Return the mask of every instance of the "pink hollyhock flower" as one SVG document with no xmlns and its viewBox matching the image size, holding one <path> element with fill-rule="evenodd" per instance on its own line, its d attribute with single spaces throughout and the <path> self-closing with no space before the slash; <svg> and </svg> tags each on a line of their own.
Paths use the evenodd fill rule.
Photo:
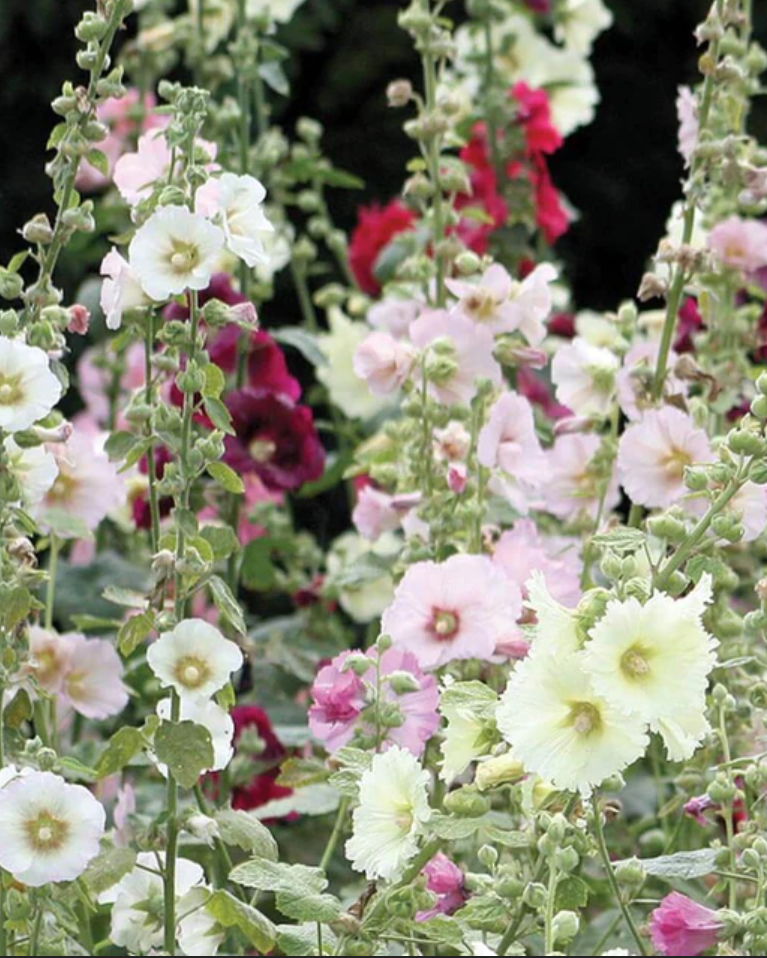
<svg viewBox="0 0 767 958">
<path fill-rule="evenodd" d="M 380 658 L 380 668 L 376 667 L 378 656 L 376 648 L 366 652 L 371 665 L 363 676 L 347 666 L 348 659 L 356 653 L 345 652 L 336 657 L 331 664 L 320 670 L 312 688 L 313 703 L 309 712 L 310 727 L 314 735 L 324 743 L 328 751 L 333 752 L 349 744 L 358 730 L 368 737 L 376 735 L 374 710 L 377 694 L 381 701 L 400 709 L 402 724 L 386 729 L 386 740 L 381 744 L 384 749 L 397 745 L 420 757 L 439 726 L 440 720 L 438 715 L 439 691 L 435 678 L 422 672 L 416 657 L 406 650 L 391 648 Z"/>
<path fill-rule="evenodd" d="M 641 342 L 633 345 L 624 358 L 623 366 L 616 376 L 618 400 L 622 410 L 627 417 L 634 421 L 640 420 L 647 408 L 653 405 L 651 392 L 659 349 L 658 342 Z M 685 384 L 670 373 L 666 381 L 668 391 L 674 394 L 686 395 L 687 389 Z M 671 351 L 669 355 L 669 368 L 673 368 L 678 358 L 675 352 Z"/>
<path fill-rule="evenodd" d="M 607 416 L 612 410 L 615 398 L 616 378 L 620 365 L 619 360 L 611 350 L 593 345 L 580 336 L 563 346 L 556 351 L 552 364 L 552 379 L 556 386 L 557 399 L 577 415 L 588 416 Z"/>
<path fill-rule="evenodd" d="M 113 390 L 113 375 L 97 361 L 105 356 L 104 351 L 97 347 L 92 347 L 84 352 L 77 364 L 77 385 L 88 415 L 93 421 L 103 426 L 108 425 L 110 414 L 110 396 Z M 126 396 L 145 385 L 145 363 L 144 346 L 140 343 L 134 343 L 129 346 L 124 355 L 124 369 L 118 385 L 119 393 L 117 400 L 118 407 L 123 406 Z"/>
<path fill-rule="evenodd" d="M 741 519 L 746 531 L 743 541 L 750 542 L 754 541 L 760 537 L 767 527 L 767 491 L 765 487 L 752 482 L 747 482 L 733 499 L 731 505 L 732 510 L 741 515 Z"/>
<path fill-rule="evenodd" d="M 552 154 L 562 147 L 564 140 L 561 134 L 554 124 L 552 117 L 549 96 L 545 90 L 533 88 L 521 80 L 511 89 L 511 95 L 518 105 L 516 121 L 524 129 L 527 145 L 527 149 L 530 154 Z"/>
<path fill-rule="evenodd" d="M 60 695 L 80 714 L 89 719 L 102 720 L 117 715 L 125 709 L 129 700 L 128 690 L 123 681 L 124 669 L 121 658 L 111 643 L 102 639 L 90 639 L 80 634 L 72 633 L 61 636 L 68 649 L 68 662 Z"/>
<path fill-rule="evenodd" d="M 679 125 L 679 151 L 685 161 L 686 166 L 690 165 L 693 153 L 697 146 L 699 134 L 699 120 L 697 106 L 697 97 L 690 87 L 680 85 L 676 102 Z"/>
<path fill-rule="evenodd" d="M 25 669 L 25 675 L 33 676 L 41 688 L 50 695 L 59 695 L 62 691 L 65 677 L 69 667 L 72 648 L 58 633 L 35 626 L 29 626 L 28 637 L 30 652 L 30 660 Z"/>
<path fill-rule="evenodd" d="M 471 434 L 463 423 L 452 420 L 446 427 L 434 430 L 433 448 L 435 459 L 440 462 L 455 463 L 463 463 L 467 458 L 471 448 Z"/>
<path fill-rule="evenodd" d="M 459 463 L 457 464 L 451 464 L 448 468 L 447 479 L 449 488 L 457 495 L 462 495 L 465 491 L 468 485 L 468 469 L 465 463 Z"/>
<path fill-rule="evenodd" d="M 392 603 L 382 616 L 382 631 L 391 637 L 395 647 L 413 652 L 424 669 L 432 670 L 458 659 L 488 659 L 493 656 L 497 643 L 506 633 L 509 621 L 516 622 L 522 610 L 521 592 L 511 587 L 509 581 L 486 556 L 456 555 L 441 563 L 423 562 L 412 565 L 398 586 Z"/>
<path fill-rule="evenodd" d="M 388 333 L 380 332 L 373 332 L 359 345 L 354 356 L 353 364 L 356 375 L 366 383 L 373 394 L 381 396 L 389 395 L 400 389 L 408 380 L 415 361 L 415 352 L 411 346 Z"/>
<path fill-rule="evenodd" d="M 370 541 L 376 541 L 386 532 L 399 528 L 401 519 L 401 512 L 397 509 L 395 497 L 371 485 L 367 485 L 359 493 L 357 503 L 353 512 L 352 519 L 358 531 L 362 536 Z"/>
<path fill-rule="evenodd" d="M 583 565 L 579 554 L 577 541 L 559 537 L 543 536 L 531 519 L 519 519 L 509 531 L 504 532 L 497 544 L 492 561 L 522 592 L 523 596 L 527 595 L 526 585 L 535 571 L 544 574 L 549 592 L 561 604 L 573 608 L 578 605 L 581 598 L 580 583 Z"/>
<path fill-rule="evenodd" d="M 117 847 L 124 848 L 130 846 L 133 840 L 133 831 L 130 820 L 137 810 L 136 793 L 134 787 L 127 781 L 119 791 L 113 814 L 115 829 L 114 841 Z"/>
<path fill-rule="evenodd" d="M 238 366 L 240 348 L 245 350 L 247 357 L 248 384 L 262 390 L 278 393 L 295 402 L 301 397 L 301 387 L 298 381 L 290 374 L 283 351 L 275 341 L 266 331 L 260 330 L 249 332 L 234 324 L 230 324 L 222 329 L 216 334 L 209 347 L 211 361 L 226 373 L 234 374 Z"/>
<path fill-rule="evenodd" d="M 423 305 L 415 300 L 398 299 L 389 297 L 371 306 L 367 316 L 369 325 L 378 330 L 389 333 L 396 338 L 400 339 L 407 336 L 410 326 L 417 318 Z"/>
<path fill-rule="evenodd" d="M 747 273 L 752 273 L 767 266 L 767 224 L 755 219 L 744 219 L 735 215 L 716 225 L 709 234 L 708 245 L 717 258 L 726 266 Z"/>
<path fill-rule="evenodd" d="M 464 888 L 465 880 L 462 870 L 444 854 L 440 852 L 423 868 L 423 873 L 426 878 L 426 889 L 437 897 L 436 905 L 428 910 L 417 912 L 416 917 L 416 922 L 425 922 L 441 914 L 451 915 L 462 908 L 468 898 Z"/>
<path fill-rule="evenodd" d="M 705 816 L 705 812 L 711 810 L 716 810 L 720 808 L 719 804 L 717 803 L 706 794 L 690 799 L 684 806 L 684 813 L 690 817 L 695 819 L 697 823 L 703 826 L 708 826 L 709 822 Z"/>
<path fill-rule="evenodd" d="M 666 508 L 679 502 L 687 493 L 684 481 L 684 471 L 687 466 L 712 460 L 713 454 L 705 431 L 697 427 L 690 416 L 678 409 L 666 406 L 659 410 L 650 410 L 640 422 L 630 425 L 620 440 L 617 464 L 620 481 L 632 501 L 650 508 Z"/>
<path fill-rule="evenodd" d="M 358 223 L 351 237 L 349 254 L 351 267 L 361 289 L 369 295 L 376 296 L 381 292 L 381 286 L 375 274 L 376 264 L 382 252 L 396 236 L 413 228 L 416 218 L 414 213 L 397 200 L 392 200 L 385 208 L 377 204 L 367 207 L 361 207 L 358 212 Z"/>
<path fill-rule="evenodd" d="M 487 468 L 500 471 L 502 475 L 499 479 L 503 493 L 520 511 L 526 511 L 528 494 L 540 484 L 545 471 L 545 457 L 536 432 L 533 409 L 528 399 L 513 392 L 507 392 L 492 407 L 487 423 L 480 432 L 478 444 L 478 461 Z"/>
<path fill-rule="evenodd" d="M 107 326 L 111 331 L 121 328 L 123 315 L 126 311 L 144 306 L 150 302 L 145 293 L 137 275 L 128 262 L 116 249 L 112 249 L 104 258 L 101 264 L 100 273 L 103 278 L 100 296 L 100 302 Z"/>
<path fill-rule="evenodd" d="M 320 478 L 324 472 L 325 453 L 316 430 L 311 409 L 291 402 L 288 398 L 268 391 L 249 387 L 229 394 L 226 400 L 236 434 L 226 438 L 225 462 L 241 474 L 256 473 L 270 490 L 296 490 L 306 483 Z"/>
<path fill-rule="evenodd" d="M 601 439 L 594 435 L 575 434 L 558 437 L 551 449 L 546 452 L 548 468 L 543 494 L 547 510 L 562 519 L 574 519 L 584 514 L 596 519 L 599 509 L 604 482 L 602 476 L 595 468 L 593 460 L 602 447 Z M 605 515 L 620 503 L 620 493 L 617 478 L 614 474 L 609 481 L 605 504 Z"/>
<path fill-rule="evenodd" d="M 723 924 L 717 916 L 716 912 L 699 904 L 679 893 L 673 892 L 664 899 L 660 906 L 652 913 L 650 927 L 653 944 L 659 953 L 666 956 L 696 956 L 716 946 Z"/>
<path fill-rule="evenodd" d="M 156 129 L 143 134 L 139 139 L 136 152 L 124 154 L 117 162 L 114 169 L 113 179 L 123 199 L 131 206 L 135 206 L 149 197 L 155 184 L 167 177 L 173 158 L 173 154 L 162 129 Z M 217 147 L 214 143 L 198 139 L 196 145 L 205 155 L 209 162 L 209 168 L 216 159 Z"/>
<path fill-rule="evenodd" d="M 411 325 L 410 333 L 413 343 L 422 350 L 439 345 L 444 347 L 455 364 L 455 371 L 438 382 L 429 383 L 429 391 L 436 400 L 444 405 L 467 404 L 476 396 L 479 379 L 487 379 L 497 386 L 501 384 L 501 368 L 493 356 L 494 336 L 489 329 L 478 326 L 465 316 L 450 314 L 444 311 L 431 311 L 424 314 Z"/>
</svg>

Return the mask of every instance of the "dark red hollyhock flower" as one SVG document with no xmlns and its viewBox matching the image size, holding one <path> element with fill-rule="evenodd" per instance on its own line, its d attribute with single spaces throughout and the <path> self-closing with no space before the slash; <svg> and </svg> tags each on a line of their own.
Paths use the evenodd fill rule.
<svg viewBox="0 0 767 958">
<path fill-rule="evenodd" d="M 295 404 L 287 397 L 262 389 L 248 388 L 230 393 L 226 400 L 237 435 L 226 437 L 225 462 L 241 474 L 256 473 L 270 490 L 295 491 L 306 483 L 320 478 L 324 472 L 325 453 L 314 424 L 312 410 L 308 407 Z"/>
<path fill-rule="evenodd" d="M 150 500 L 148 493 L 137 496 L 132 503 L 132 511 L 134 521 L 138 529 L 152 529 L 152 520 Z M 167 447 L 161 446 L 155 449 L 154 454 L 156 479 L 161 480 L 164 475 L 166 467 L 173 459 Z M 159 502 L 160 516 L 165 517 L 169 515 L 173 507 L 173 499 L 169 497 L 162 497 Z M 143 457 L 139 464 L 139 469 L 145 475 L 149 474 L 148 458 Z"/>
<path fill-rule="evenodd" d="M 471 139 L 461 150 L 460 157 L 470 170 L 471 193 L 459 194 L 456 198 L 455 206 L 458 211 L 479 210 L 484 214 L 485 222 L 463 215 L 457 229 L 458 235 L 467 247 L 479 255 L 483 255 L 488 251 L 489 238 L 492 233 L 504 226 L 508 217 L 508 206 L 498 190 L 497 177 L 491 162 L 485 124 L 477 124 L 474 128 Z"/>
<path fill-rule="evenodd" d="M 552 316 L 548 324 L 549 332 L 551 335 L 566 339 L 573 339 L 576 335 L 576 321 L 574 315 L 566 313 L 557 313 Z"/>
<path fill-rule="evenodd" d="M 562 202 L 561 196 L 552 181 L 546 160 L 542 154 L 538 154 L 535 158 L 535 168 L 533 174 L 536 198 L 536 215 L 537 223 L 549 244 L 553 244 L 568 231 L 570 224 L 570 218 Z"/>
<path fill-rule="evenodd" d="M 367 207 L 361 207 L 358 212 L 358 223 L 352 235 L 350 245 L 350 264 L 358 283 L 363 291 L 372 296 L 378 295 L 382 289 L 375 275 L 375 267 L 380 255 L 394 237 L 413 228 L 416 218 L 414 213 L 397 200 L 393 200 L 383 208 L 377 203 Z"/>
<path fill-rule="evenodd" d="M 705 324 L 696 299 L 692 297 L 687 297 L 679 311 L 676 340 L 673 347 L 678 354 L 695 352 L 694 336 L 703 329 Z"/>
<path fill-rule="evenodd" d="M 557 402 L 553 396 L 547 384 L 528 367 L 522 366 L 517 371 L 517 391 L 535 405 L 541 407 L 549 418 L 558 420 L 572 415 L 572 411 Z"/>
<path fill-rule="evenodd" d="M 254 776 L 248 784 L 238 786 L 233 790 L 232 803 L 234 809 L 248 811 L 262 806 L 271 801 L 292 795 L 292 790 L 277 784 L 280 766 L 288 756 L 288 752 L 275 733 L 267 714 L 259 706 L 235 706 L 231 713 L 235 728 L 235 751 L 240 738 L 246 730 L 253 729 L 264 743 L 265 747 L 262 753 L 254 758 Z"/>
<path fill-rule="evenodd" d="M 214 299 L 219 300 L 230 306 L 240 305 L 247 302 L 247 297 L 233 287 L 231 277 L 225 273 L 214 274 L 208 287 L 199 293 L 199 301 L 201 306 Z M 185 320 L 189 318 L 189 307 L 185 302 L 173 302 L 169 303 L 162 314 L 166 320 Z"/>
<path fill-rule="evenodd" d="M 249 385 L 281 394 L 296 402 L 301 396 L 301 387 L 298 381 L 289 373 L 284 353 L 272 337 L 266 331 L 258 330 L 248 334 L 235 324 L 230 324 L 222 329 L 215 337 L 209 346 L 210 360 L 225 372 L 231 374 L 237 370 L 240 338 L 249 335 L 247 364 Z"/>
<path fill-rule="evenodd" d="M 533 12 L 546 14 L 551 11 L 551 0 L 522 0 Z"/>
<path fill-rule="evenodd" d="M 525 135 L 529 154 L 552 154 L 562 147 L 564 139 L 553 123 L 548 93 L 544 89 L 533 88 L 521 80 L 511 89 L 511 96 L 518 104 L 517 121 L 523 128 Z"/>
</svg>

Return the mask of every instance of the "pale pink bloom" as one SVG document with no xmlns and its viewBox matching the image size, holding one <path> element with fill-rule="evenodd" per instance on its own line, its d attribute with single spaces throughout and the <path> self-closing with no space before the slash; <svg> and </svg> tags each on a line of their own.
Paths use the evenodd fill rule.
<svg viewBox="0 0 767 958">
<path fill-rule="evenodd" d="M 409 378 L 415 359 L 413 347 L 385 332 L 372 332 L 357 348 L 353 361 L 355 374 L 367 383 L 368 387 L 373 394 L 383 396 L 389 395 L 400 389 Z"/>
<path fill-rule="evenodd" d="M 170 170 L 173 154 L 162 129 L 156 129 L 143 134 L 139 139 L 136 152 L 128 153 L 122 156 L 115 165 L 113 179 L 124 200 L 131 206 L 136 206 L 151 195 L 153 188 L 157 182 L 167 179 Z M 217 147 L 214 143 L 198 139 L 196 144 L 204 153 L 209 161 L 208 170 L 216 159 Z"/>
<path fill-rule="evenodd" d="M 498 477 L 499 489 L 512 504 L 521 511 L 527 511 L 530 492 L 539 486 L 545 474 L 545 457 L 536 432 L 533 408 L 528 399 L 514 392 L 506 392 L 492 407 L 487 423 L 480 432 L 478 446 L 478 461 L 487 468 L 500 471 L 502 475 Z"/>
<path fill-rule="evenodd" d="M 446 427 L 434 430 L 433 450 L 435 459 L 440 462 L 457 463 L 464 462 L 468 456 L 471 448 L 471 434 L 463 423 L 456 421 L 451 421 Z"/>
<path fill-rule="evenodd" d="M 733 499 L 731 507 L 734 511 L 740 514 L 746 531 L 743 541 L 750 542 L 760 537 L 767 527 L 767 488 L 748 481 Z"/>
<path fill-rule="evenodd" d="M 579 416 L 608 416 L 612 410 L 615 398 L 616 376 L 620 366 L 619 360 L 610 349 L 593 345 L 581 337 L 576 337 L 572 342 L 559 347 L 552 362 L 552 379 L 556 387 L 557 400 Z"/>
<path fill-rule="evenodd" d="M 220 177 L 210 179 L 198 191 L 196 197 L 196 210 L 219 223 L 226 234 L 226 245 L 230 252 L 239 257 L 251 268 L 268 263 L 270 259 L 267 245 L 274 241 L 275 228 L 266 216 L 263 206 L 267 191 L 262 183 L 250 175 L 239 175 L 224 172 Z"/>
<path fill-rule="evenodd" d="M 370 541 L 376 541 L 386 532 L 400 528 L 401 514 L 396 507 L 395 500 L 393 496 L 371 485 L 366 485 L 359 493 L 357 503 L 353 512 L 352 519 L 358 531 L 362 536 Z"/>
<path fill-rule="evenodd" d="M 65 677 L 69 667 L 72 649 L 69 644 L 64 641 L 63 637 L 54 632 L 35 626 L 29 626 L 28 635 L 31 659 L 24 671 L 24 676 L 33 676 L 40 687 L 50 695 L 58 695 L 62 691 Z"/>
<path fill-rule="evenodd" d="M 97 357 L 105 354 L 99 347 L 92 347 L 84 352 L 77 365 L 77 383 L 79 392 L 89 415 L 94 421 L 103 426 L 108 425 L 110 414 L 110 395 L 113 389 L 112 376 L 108 371 L 96 363 Z M 145 356 L 143 343 L 134 343 L 129 346 L 124 355 L 124 369 L 118 385 L 119 393 L 117 400 L 118 408 L 122 407 L 127 396 L 145 384 Z"/>
<path fill-rule="evenodd" d="M 395 647 L 403 648 L 415 654 L 423 668 L 432 670 L 458 659 L 488 659 L 493 656 L 498 640 L 505 635 L 510 621 L 515 622 L 523 610 L 521 592 L 514 588 L 487 556 L 455 555 L 442 563 L 421 562 L 411 566 L 397 588 L 393 602 L 383 615 L 382 631 L 391 637 Z"/>
<path fill-rule="evenodd" d="M 66 445 L 54 444 L 47 447 L 57 460 L 59 475 L 55 483 L 35 510 L 35 514 L 45 528 L 45 513 L 49 510 L 60 510 L 83 521 L 89 529 L 94 530 L 106 516 L 124 506 L 127 500 L 127 489 L 125 479 L 118 471 L 118 467 L 110 461 L 104 450 L 106 434 L 88 427 L 85 420 L 80 418 L 75 433 Z"/>
<path fill-rule="evenodd" d="M 679 151 L 689 167 L 693 153 L 697 146 L 699 134 L 699 120 L 697 104 L 697 97 L 690 87 L 680 86 L 678 90 L 678 97 L 676 102 L 679 125 Z"/>
<path fill-rule="evenodd" d="M 601 449 L 602 441 L 598 436 L 583 434 L 559 436 L 553 447 L 546 452 L 547 465 L 546 484 L 543 491 L 547 510 L 562 519 L 575 519 L 584 514 L 596 520 L 599 510 L 605 481 L 595 468 L 594 458 Z M 603 511 L 606 515 L 620 503 L 620 494 L 617 478 L 614 474 L 609 480 Z"/>
<path fill-rule="evenodd" d="M 465 903 L 467 897 L 464 889 L 465 879 L 463 871 L 450 859 L 440 851 L 423 869 L 423 873 L 426 878 L 426 889 L 438 898 L 435 904 L 431 909 L 418 912 L 416 916 L 416 922 L 425 922 L 441 914 L 450 915 L 462 908 Z"/>
<path fill-rule="evenodd" d="M 429 383 L 429 392 L 439 402 L 445 405 L 468 404 L 476 396 L 479 380 L 486 379 L 498 386 L 501 382 L 501 368 L 493 356 L 494 336 L 489 329 L 479 326 L 463 315 L 452 315 L 444 311 L 433 311 L 425 313 L 410 326 L 410 333 L 413 343 L 422 350 L 429 348 L 433 351 L 436 345 L 445 346 L 456 367 L 452 374 L 437 383 Z"/>
<path fill-rule="evenodd" d="M 712 451 L 705 431 L 697 427 L 691 417 L 678 409 L 666 406 L 661 409 L 648 411 L 640 422 L 629 426 L 620 440 L 617 464 L 620 482 L 633 502 L 650 508 L 666 508 L 679 503 L 687 493 L 684 481 L 685 467 L 713 460 Z"/>
<path fill-rule="evenodd" d="M 386 332 L 399 339 L 407 336 L 410 326 L 417 319 L 423 305 L 415 300 L 387 298 L 371 306 L 367 318 L 369 325 L 376 329 Z"/>
<path fill-rule="evenodd" d="M 715 255 L 724 265 L 746 273 L 752 273 L 767 266 L 767 224 L 757 219 L 743 219 L 735 214 L 715 226 L 710 232 L 708 240 L 709 247 Z"/>
<path fill-rule="evenodd" d="M 659 350 L 659 342 L 641 342 L 633 345 L 624 358 L 623 366 L 617 375 L 618 400 L 622 410 L 627 417 L 634 421 L 640 420 L 645 411 L 653 405 L 651 391 Z M 673 394 L 687 395 L 687 386 L 671 374 L 666 377 L 666 389 Z M 668 367 L 673 368 L 678 358 L 673 349 L 669 354 Z"/>
<path fill-rule="evenodd" d="M 534 572 L 540 572 L 545 578 L 547 587 L 552 597 L 565 606 L 575 608 L 581 599 L 580 581 L 583 565 L 579 552 L 577 541 L 561 537 L 543 536 L 532 520 L 524 518 L 518 520 L 511 529 L 503 534 L 497 544 L 493 557 L 494 564 L 522 591 L 523 596 L 527 595 L 526 585 Z"/>
<path fill-rule="evenodd" d="M 121 713 L 127 705 L 130 698 L 123 680 L 124 672 L 123 664 L 116 650 L 109 641 L 101 639 L 89 639 L 79 634 L 71 633 L 61 636 L 62 640 L 69 648 L 68 666 L 65 673 L 61 694 L 78 713 L 89 719 L 102 720 Z"/>
<path fill-rule="evenodd" d="M 653 944 L 659 954 L 669 956 L 696 956 L 715 947 L 723 925 L 716 912 L 697 903 L 688 897 L 673 891 L 651 915 L 650 928 Z"/>
<path fill-rule="evenodd" d="M 114 247 L 105 257 L 101 265 L 100 272 L 103 277 L 100 300 L 107 327 L 112 330 L 121 328 L 123 315 L 126 311 L 147 305 L 149 301 L 145 294 L 138 277 L 128 262 Z"/>
<path fill-rule="evenodd" d="M 557 277 L 557 271 L 549 264 L 540 265 L 521 283 L 515 281 L 504 267 L 498 264 L 492 264 L 477 283 L 451 279 L 447 280 L 448 288 L 458 300 L 456 310 L 485 326 L 496 334 L 520 331 L 531 344 L 538 345 L 544 340 L 546 333 L 545 321 L 552 310 L 552 295 L 550 285 Z"/>
<path fill-rule="evenodd" d="M 447 477 L 449 486 L 452 492 L 458 495 L 462 495 L 466 490 L 468 483 L 468 469 L 465 463 L 458 463 L 449 465 Z"/>
<path fill-rule="evenodd" d="M 128 847 L 134 838 L 130 822 L 131 817 L 137 811 L 136 793 L 134 787 L 127 781 L 119 791 L 113 814 L 115 829 L 114 839 L 116 847 Z"/>
</svg>

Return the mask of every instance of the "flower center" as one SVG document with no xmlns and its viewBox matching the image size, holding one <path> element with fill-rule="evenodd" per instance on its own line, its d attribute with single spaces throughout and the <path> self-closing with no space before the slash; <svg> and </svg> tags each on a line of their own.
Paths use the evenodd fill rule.
<svg viewBox="0 0 767 958">
<path fill-rule="evenodd" d="M 568 723 L 580 736 L 587 737 L 599 731 L 602 726 L 602 718 L 598 708 L 591 703 L 587 702 L 580 702 L 574 704 L 571 708 Z"/>
<path fill-rule="evenodd" d="M 189 272 L 195 268 L 200 262 L 199 249 L 193 244 L 184 242 L 177 240 L 172 240 L 172 251 L 169 257 L 169 263 L 173 271 L 178 274 L 184 274 Z"/>
<path fill-rule="evenodd" d="M 29 840 L 36 852 L 43 853 L 54 851 L 60 848 L 67 839 L 69 832 L 69 826 L 67 822 L 57 818 L 48 811 L 43 811 L 35 818 L 28 820 L 25 824 L 25 829 Z"/>
<path fill-rule="evenodd" d="M 615 386 L 615 374 L 613 370 L 598 366 L 592 367 L 589 371 L 592 381 L 594 387 L 597 392 L 604 395 L 611 395 Z"/>
<path fill-rule="evenodd" d="M 639 646 L 634 646 L 625 652 L 621 659 L 621 670 L 628 679 L 635 681 L 640 681 L 646 678 L 651 673 L 650 657 L 646 650 Z"/>
<path fill-rule="evenodd" d="M 495 297 L 491 291 L 487 289 L 479 288 L 470 294 L 465 301 L 465 306 L 468 312 L 476 319 L 482 321 L 487 321 L 492 319 L 497 309 L 497 302 Z"/>
<path fill-rule="evenodd" d="M 273 458 L 277 450 L 277 446 L 275 442 L 271 440 L 260 438 L 256 438 L 249 444 L 248 449 L 250 455 L 253 460 L 258 463 L 267 463 Z"/>
<path fill-rule="evenodd" d="M 459 631 L 460 625 L 460 619 L 457 613 L 448 610 L 434 609 L 432 615 L 431 629 L 437 639 L 441 641 L 453 639 Z"/>
<path fill-rule="evenodd" d="M 209 665 L 202 659 L 196 656 L 188 655 L 179 659 L 176 665 L 175 672 L 175 676 L 179 683 L 188 689 L 195 690 L 201 688 L 209 679 L 211 675 L 211 671 Z"/>
<path fill-rule="evenodd" d="M 10 376 L 0 375 L 0 406 L 12 406 L 20 403 L 24 398 L 21 376 L 19 374 Z"/>
<path fill-rule="evenodd" d="M 78 481 L 73 474 L 61 470 L 54 484 L 48 493 L 47 497 L 49 502 L 55 505 L 61 505 L 72 501 L 78 486 Z"/>
<path fill-rule="evenodd" d="M 666 475 L 669 480 L 681 481 L 684 475 L 684 471 L 686 467 L 692 464 L 692 459 L 686 451 L 682 449 L 674 448 L 662 462 L 661 465 Z"/>
</svg>

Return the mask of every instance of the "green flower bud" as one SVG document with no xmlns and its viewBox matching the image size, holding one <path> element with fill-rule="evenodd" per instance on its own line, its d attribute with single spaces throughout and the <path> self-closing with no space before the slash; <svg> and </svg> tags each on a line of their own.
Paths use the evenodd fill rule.
<svg viewBox="0 0 767 958">
<path fill-rule="evenodd" d="M 580 856 L 575 848 L 570 847 L 557 849 L 554 858 L 556 865 L 562 872 L 569 873 L 575 870 L 578 866 L 580 862 Z"/>
<path fill-rule="evenodd" d="M 524 766 L 510 752 L 480 763 L 477 769 L 475 779 L 476 784 L 481 791 L 486 791 L 507 784 L 519 781 L 525 774 Z"/>
<path fill-rule="evenodd" d="M 766 443 L 764 439 L 758 434 L 748 429 L 739 429 L 735 430 L 731 430 L 727 437 L 727 442 L 732 452 L 738 455 L 742 454 L 749 456 L 760 456 L 764 455 Z"/>
<path fill-rule="evenodd" d="M 489 812 L 491 802 L 473 786 L 465 786 L 450 793 L 445 800 L 445 808 L 451 813 L 459 817 L 472 818 L 478 818 Z"/>
<path fill-rule="evenodd" d="M 485 844 L 481 847 L 478 853 L 479 860 L 485 867 L 492 871 L 497 865 L 499 858 L 499 854 L 496 848 L 493 846 Z"/>
<path fill-rule="evenodd" d="M 54 230 L 47 215 L 42 213 L 33 217 L 24 227 L 22 231 L 22 235 L 27 242 L 36 244 L 45 245 L 49 244 L 52 240 L 54 235 Z"/>
<path fill-rule="evenodd" d="M 763 485 L 767 484 L 767 461 L 756 461 L 752 462 L 749 468 L 749 479 L 757 485 Z"/>
<path fill-rule="evenodd" d="M 388 676 L 389 683 L 393 691 L 398 695 L 404 695 L 418 692 L 422 689 L 418 680 L 412 673 L 404 671 L 397 671 Z"/>
<path fill-rule="evenodd" d="M 523 897 L 524 903 L 530 908 L 534 910 L 539 910 L 545 905 L 548 897 L 548 892 L 545 886 L 540 883 L 529 883 L 524 890 Z"/>
<path fill-rule="evenodd" d="M 751 404 L 751 412 L 758 420 L 763 421 L 767 420 L 767 395 L 762 394 L 754 399 Z M 761 374 L 760 379 L 765 378 L 765 374 Z"/>
<path fill-rule="evenodd" d="M 0 267 L 0 297 L 9 300 L 14 300 L 20 297 L 24 288 L 24 282 L 21 276 L 6 269 Z"/>
<path fill-rule="evenodd" d="M 641 862 L 637 858 L 620 863 L 615 870 L 616 877 L 620 884 L 631 886 L 639 886 L 643 884 L 646 878 L 646 872 Z"/>
<path fill-rule="evenodd" d="M 556 942 L 568 941 L 574 938 L 578 933 L 580 926 L 580 921 L 576 913 L 571 911 L 561 911 L 555 917 L 553 923 L 553 934 Z"/>
</svg>

